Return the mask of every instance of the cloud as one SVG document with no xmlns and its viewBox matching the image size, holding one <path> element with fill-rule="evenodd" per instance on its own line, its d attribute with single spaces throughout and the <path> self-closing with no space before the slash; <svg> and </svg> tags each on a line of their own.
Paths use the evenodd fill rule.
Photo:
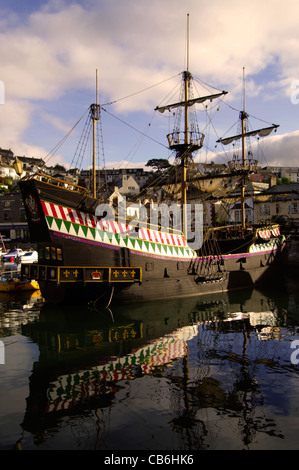
<svg viewBox="0 0 299 470">
<path fill-rule="evenodd" d="M 271 143 L 270 152 L 267 153 L 266 160 L 264 161 L 264 165 L 281 166 L 283 161 L 284 166 L 298 166 L 298 154 L 297 150 L 293 151 L 298 147 L 299 137 L 299 130 L 293 132 L 274 136 Z"/>
<path fill-rule="evenodd" d="M 246 158 L 248 158 L 247 151 L 250 148 L 251 154 L 250 158 L 258 161 L 258 165 L 262 167 L 269 166 L 281 166 L 298 167 L 298 152 L 293 150 L 298 146 L 299 136 L 299 130 L 281 135 L 275 135 L 260 140 L 255 140 L 250 143 L 245 142 L 247 147 L 246 154 Z M 213 161 L 216 163 L 226 163 L 235 156 L 237 159 L 241 160 L 241 148 L 239 143 L 234 149 L 231 145 L 226 149 L 217 153 L 210 150 L 206 154 L 205 161 L 209 162 Z M 195 161 L 202 161 L 200 155 L 198 155 Z"/>
<path fill-rule="evenodd" d="M 70 130 L 71 126 L 66 124 L 65 120 L 61 118 L 58 116 L 53 115 L 45 111 L 44 110 L 41 114 L 42 119 L 57 129 L 61 131 L 65 134 L 67 134 L 69 131 Z"/>
<path fill-rule="evenodd" d="M 13 149 L 16 142 L 20 142 L 22 135 L 23 130 L 30 125 L 34 107 L 31 103 L 23 100 L 10 99 L 6 99 L 4 104 L 0 106 L 0 137 L 1 147 L 4 148 L 3 142 L 5 142 L 5 147 Z"/>
<path fill-rule="evenodd" d="M 183 69 L 186 64 L 186 10 L 190 9 L 190 59 L 194 73 L 204 77 L 210 77 L 220 85 L 224 82 L 240 85 L 242 80 L 242 66 L 248 64 L 248 74 L 253 75 L 260 72 L 273 62 L 279 63 L 281 67 L 281 77 L 286 77 L 291 70 L 293 75 L 298 75 L 298 67 L 292 42 L 296 45 L 297 37 L 296 13 L 299 9 L 297 2 L 289 0 L 287 9 L 277 0 L 268 5 L 255 0 L 246 5 L 236 0 L 229 0 L 227 9 L 223 9 L 223 0 L 197 2 L 172 0 L 170 10 L 167 2 L 141 0 L 137 3 L 131 0 L 113 2 L 89 1 L 80 3 L 49 2 L 41 10 L 30 14 L 26 23 L 10 28 L 8 24 L 0 36 L 0 43 L 9 45 L 1 50 L 2 73 L 12 96 L 24 99 L 55 99 L 73 87 L 94 88 L 94 68 L 99 68 L 102 92 L 109 98 L 121 97 L 171 76 Z M 133 105 L 127 100 L 128 109 Z"/>
<path fill-rule="evenodd" d="M 75 123 L 84 109 L 95 97 L 95 69 L 99 69 L 100 103 L 106 103 L 116 100 L 112 111 L 131 118 L 134 111 L 144 111 L 148 116 L 167 95 L 177 81 L 179 72 L 186 67 L 186 15 L 190 12 L 190 70 L 205 81 L 230 92 L 227 99 L 230 103 L 241 102 L 243 82 L 242 71 L 246 65 L 246 90 L 248 99 L 258 106 L 264 101 L 272 101 L 272 110 L 276 110 L 290 100 L 290 86 L 292 81 L 299 79 L 299 63 L 297 59 L 299 40 L 297 21 L 299 14 L 299 4 L 296 0 L 264 2 L 253 0 L 246 4 L 237 0 L 213 0 L 162 1 L 158 0 L 118 0 L 109 2 L 102 0 L 88 0 L 76 1 L 52 0 L 48 2 L 41 2 L 27 13 L 8 10 L 2 15 L 0 41 L 1 80 L 5 83 L 6 99 L 0 118 L 0 141 L 2 147 L 10 147 L 17 153 L 26 147 L 28 152 L 40 150 L 44 156 L 49 149 L 43 150 L 40 128 L 43 123 L 60 141 L 70 122 Z M 297 111 L 293 105 L 283 132 L 288 133 L 281 141 L 288 146 L 290 158 L 295 163 L 296 157 L 291 145 L 296 145 L 296 119 L 290 119 Z M 71 94 L 79 99 L 78 110 L 74 114 L 74 105 L 70 105 Z M 170 77 L 177 77 L 172 81 L 164 81 Z M 146 88 L 146 93 L 135 93 Z M 35 131 L 36 142 L 31 141 Z M 28 142 L 28 129 L 32 138 Z M 151 86 L 160 82 L 159 88 Z M 277 143 L 277 149 L 284 150 Z"/>
</svg>

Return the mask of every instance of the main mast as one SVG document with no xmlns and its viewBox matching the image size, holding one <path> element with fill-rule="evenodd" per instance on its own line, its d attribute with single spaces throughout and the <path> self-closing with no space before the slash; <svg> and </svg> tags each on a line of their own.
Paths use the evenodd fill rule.
<svg viewBox="0 0 299 470">
<path fill-rule="evenodd" d="M 185 142 L 186 150 L 181 156 L 181 207 L 182 229 L 183 234 L 187 227 L 186 213 L 187 195 L 187 159 L 188 153 L 187 149 L 189 145 L 189 111 L 188 107 L 189 93 L 190 80 L 189 63 L 189 13 L 187 16 L 187 69 L 184 73 L 185 97 L 185 101 L 184 112 L 185 120 L 184 118 L 185 126 L 184 130 L 185 134 Z"/>
<path fill-rule="evenodd" d="M 183 74 L 184 97 L 183 101 L 168 105 L 157 107 L 155 109 L 162 113 L 167 110 L 170 111 L 176 108 L 183 108 L 184 112 L 184 131 L 177 130 L 172 133 L 167 135 L 169 149 L 176 151 L 176 159 L 181 167 L 181 225 L 182 223 L 181 231 L 187 236 L 186 210 L 187 198 L 187 171 L 188 163 L 193 159 L 192 154 L 203 146 L 204 134 L 193 128 L 190 132 L 189 117 L 189 108 L 193 106 L 197 103 L 202 103 L 207 100 L 211 101 L 216 98 L 218 98 L 227 93 L 228 92 L 224 91 L 206 96 L 194 98 L 190 98 L 189 93 L 192 76 L 189 70 L 189 13 L 187 16 L 187 66 Z"/>
<path fill-rule="evenodd" d="M 92 166 L 92 193 L 94 198 L 96 198 L 96 125 L 99 119 L 99 115 L 98 94 L 98 72 L 96 69 L 96 104 L 91 105 L 91 112 L 93 123 L 93 145 Z"/>
</svg>

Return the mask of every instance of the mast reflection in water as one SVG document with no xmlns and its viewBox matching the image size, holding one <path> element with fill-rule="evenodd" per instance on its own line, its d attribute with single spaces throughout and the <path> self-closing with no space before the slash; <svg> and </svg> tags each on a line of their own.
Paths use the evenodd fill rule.
<svg viewBox="0 0 299 470">
<path fill-rule="evenodd" d="M 295 338 L 297 322 L 295 316 L 297 299 L 288 297 L 278 300 L 255 290 L 202 298 L 115 306 L 113 310 L 87 311 L 82 307 L 77 310 L 43 305 L 38 320 L 22 327 L 22 335 L 37 344 L 40 352 L 38 361 L 34 362 L 29 381 L 29 391 L 24 418 L 21 424 L 22 434 L 17 444 L 20 448 L 129 450 L 142 449 L 186 450 L 213 449 L 298 448 L 295 437 L 289 437 L 297 432 L 295 394 L 298 368 L 290 362 L 290 341 Z"/>
</svg>

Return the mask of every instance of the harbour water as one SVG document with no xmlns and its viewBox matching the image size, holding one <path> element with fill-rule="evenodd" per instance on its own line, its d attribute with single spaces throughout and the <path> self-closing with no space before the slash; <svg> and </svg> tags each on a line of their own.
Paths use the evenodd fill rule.
<svg viewBox="0 0 299 470">
<path fill-rule="evenodd" d="M 38 291 L 32 298 L 1 298 L 0 331 L 3 356 L 0 366 L 0 450 L 87 450 L 96 449 L 108 452 L 136 450 L 163 451 L 234 450 L 297 450 L 299 426 L 299 303 L 298 280 L 292 276 L 284 279 L 267 291 L 249 290 L 204 297 L 140 304 L 113 305 L 108 308 L 100 305 L 55 307 L 43 303 Z"/>
</svg>

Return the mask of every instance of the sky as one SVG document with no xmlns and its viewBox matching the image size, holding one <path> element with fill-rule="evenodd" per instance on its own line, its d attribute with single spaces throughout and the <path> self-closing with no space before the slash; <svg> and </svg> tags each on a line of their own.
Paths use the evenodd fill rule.
<svg viewBox="0 0 299 470">
<path fill-rule="evenodd" d="M 96 70 L 98 70 L 98 102 L 102 105 L 101 122 L 103 137 L 100 141 L 100 164 L 110 168 L 144 166 L 150 158 L 172 158 L 167 143 L 166 134 L 172 131 L 172 113 L 161 114 L 155 111 L 156 106 L 178 101 L 181 73 L 187 68 L 187 17 L 189 13 L 189 69 L 195 79 L 194 95 L 210 94 L 211 91 L 225 90 L 229 93 L 218 103 L 211 102 L 206 114 L 200 107 L 198 121 L 206 136 L 204 146 L 196 157 L 196 161 L 226 163 L 231 156 L 215 143 L 218 138 L 237 133 L 238 112 L 244 105 L 244 69 L 245 73 L 245 109 L 250 117 L 250 129 L 266 127 L 272 123 L 280 124 L 277 132 L 261 141 L 251 140 L 253 154 L 262 166 L 270 165 L 299 166 L 298 150 L 299 138 L 299 29 L 299 2 L 295 0 L 252 0 L 246 3 L 234 0 L 51 0 L 0 0 L 0 148 L 10 148 L 15 154 L 45 159 L 48 165 L 62 164 L 68 169 L 71 165 L 88 167 L 88 155 L 85 163 L 81 162 L 77 149 L 85 125 L 89 104 L 96 102 Z"/>
</svg>

